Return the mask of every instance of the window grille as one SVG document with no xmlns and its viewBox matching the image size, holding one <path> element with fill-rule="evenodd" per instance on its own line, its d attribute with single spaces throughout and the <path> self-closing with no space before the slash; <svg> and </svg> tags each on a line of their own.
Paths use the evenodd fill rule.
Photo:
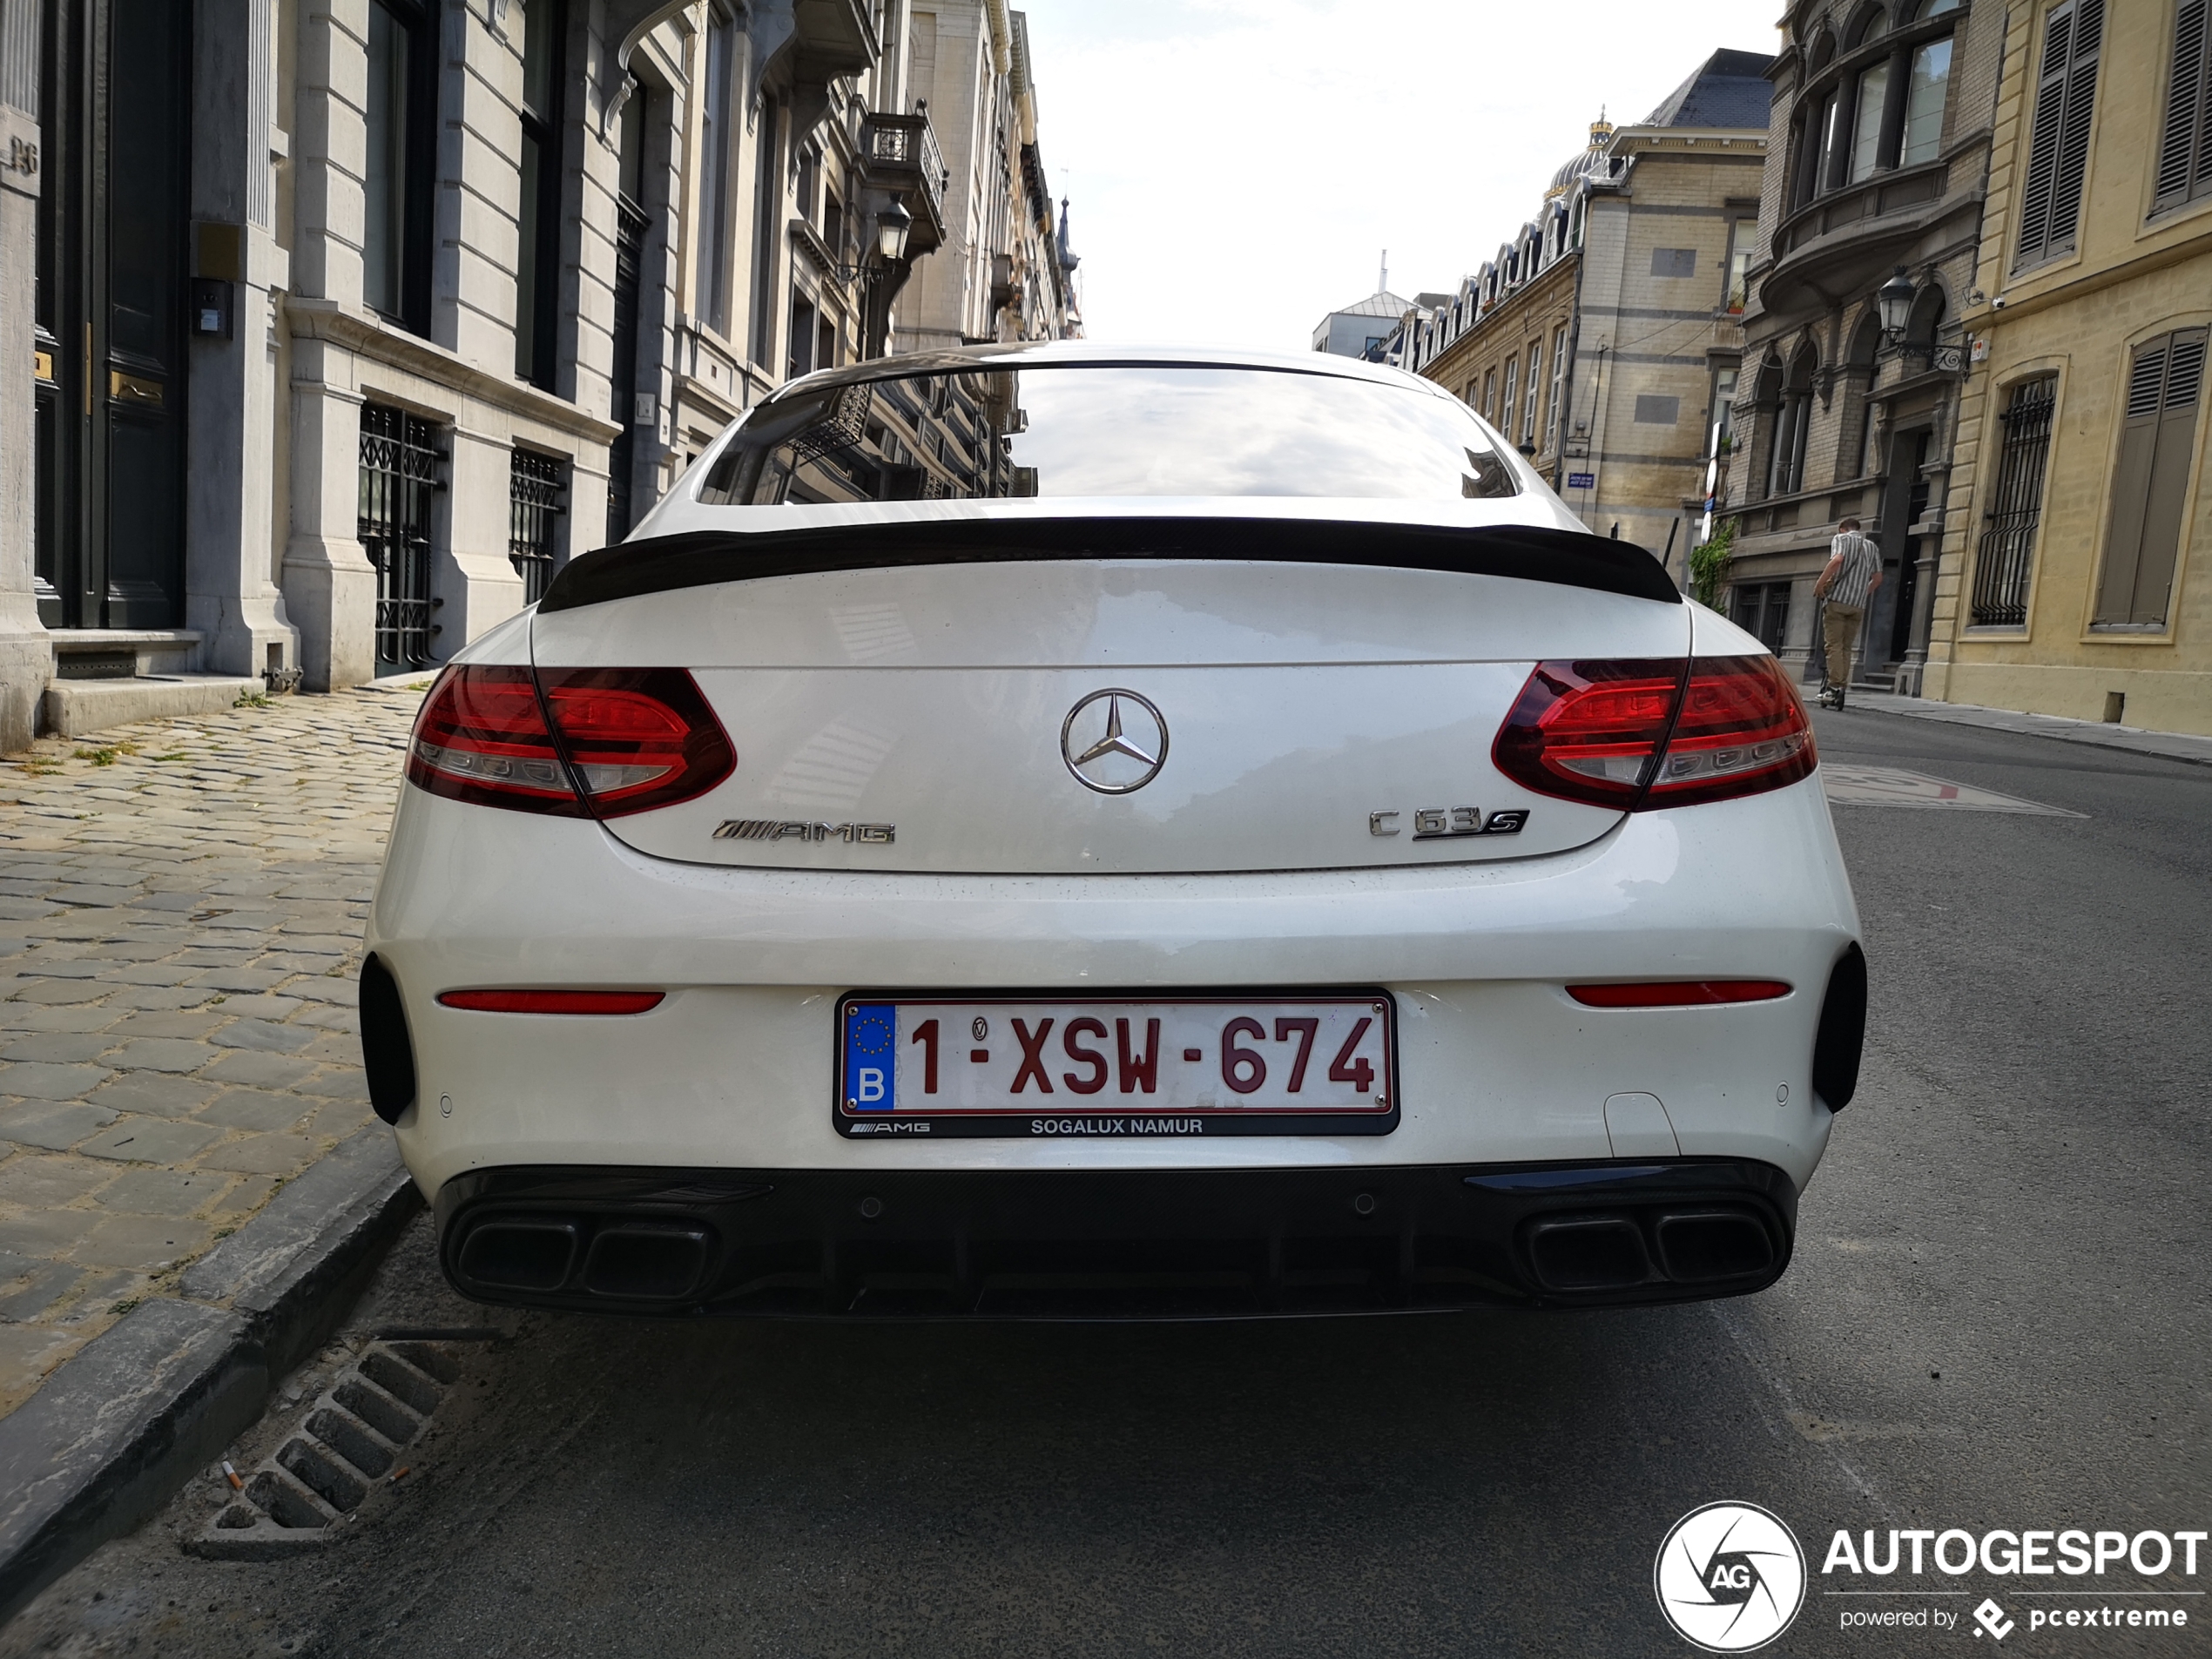
<svg viewBox="0 0 2212 1659">
<path fill-rule="evenodd" d="M 438 474 L 445 455 L 436 446 L 438 429 L 432 422 L 386 406 L 366 402 L 361 408 L 357 534 L 378 576 L 374 636 L 378 671 L 398 672 L 425 668 L 431 662 L 430 572 L 433 492 L 445 487 Z"/>
<path fill-rule="evenodd" d="M 556 552 L 555 520 L 565 511 L 565 465 L 558 458 L 516 448 L 511 454 L 509 559 L 523 578 L 524 604 L 536 604 L 543 597 L 552 576 Z"/>
<path fill-rule="evenodd" d="M 1997 482 L 1978 549 L 1970 617 L 1973 626 L 2026 627 L 2027 617 L 2027 597 L 2040 512 L 2055 395 L 2056 378 L 2046 376 L 2015 385 L 2000 418 L 2003 428 Z"/>
</svg>

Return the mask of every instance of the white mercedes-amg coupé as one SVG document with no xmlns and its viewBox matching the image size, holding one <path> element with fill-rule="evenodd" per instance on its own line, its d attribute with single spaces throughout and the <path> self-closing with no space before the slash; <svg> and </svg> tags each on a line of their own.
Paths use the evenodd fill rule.
<svg viewBox="0 0 2212 1659">
<path fill-rule="evenodd" d="M 1588 533 L 1510 445 L 1438 386 L 1359 361 L 1063 344 L 903 355 L 799 379 L 734 424 L 627 541 L 567 563 L 540 603 L 459 651 L 422 706 L 368 936 L 361 1019 L 373 1098 L 435 1210 L 446 1272 L 479 1300 L 678 1315 L 1206 1317 L 1677 1301 L 1762 1289 L 1788 1264 L 1798 1198 L 1856 1082 L 1867 991 L 1856 918 L 1799 697 L 1759 641 L 1683 596 L 1643 548 Z"/>
</svg>

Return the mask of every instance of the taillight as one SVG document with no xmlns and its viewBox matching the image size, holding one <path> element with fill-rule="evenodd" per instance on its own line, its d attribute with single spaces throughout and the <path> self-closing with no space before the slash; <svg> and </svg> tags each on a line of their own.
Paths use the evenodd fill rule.
<svg viewBox="0 0 2212 1659">
<path fill-rule="evenodd" d="M 1541 793 L 1629 812 L 1718 800 L 1779 787 L 1809 776 L 1817 763 L 1812 734 L 1797 692 L 1774 658 L 1759 657 L 1544 662 L 1534 668 L 1494 744 L 1494 761 L 1506 775 Z"/>
<path fill-rule="evenodd" d="M 1773 657 L 1695 659 L 1679 715 L 1642 805 L 1646 808 L 1728 799 L 1782 786 L 1810 776 L 1817 762 L 1812 731 L 1795 689 Z"/>
<path fill-rule="evenodd" d="M 680 669 L 540 669 L 537 675 L 562 747 L 597 816 L 612 817 L 664 806 L 702 794 L 725 780 L 735 768 L 736 757 L 725 733 L 689 673 Z"/>
<path fill-rule="evenodd" d="M 434 687 L 417 721 L 408 762 L 408 779 L 431 792 L 473 803 L 557 815 L 611 817 L 673 804 L 704 793 L 728 778 L 737 761 L 728 739 L 689 674 L 681 669 L 533 671 L 521 666 L 469 664 L 448 669 Z"/>
<path fill-rule="evenodd" d="M 466 665 L 446 669 L 426 699 L 415 725 L 408 768 L 408 780 L 435 794 L 467 802 L 568 816 L 585 815 L 547 726 L 531 671 L 523 666 Z"/>
</svg>

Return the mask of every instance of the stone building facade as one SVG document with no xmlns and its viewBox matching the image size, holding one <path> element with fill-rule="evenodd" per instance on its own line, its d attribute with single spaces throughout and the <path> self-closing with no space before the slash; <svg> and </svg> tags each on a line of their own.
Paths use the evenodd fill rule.
<svg viewBox="0 0 2212 1659">
<path fill-rule="evenodd" d="M 2204 0 L 2149 0 L 2141 4 L 2050 0 L 2011 10 L 2003 49 L 2009 70 L 1999 94 L 1979 259 L 1961 321 L 1972 345 L 1945 518 L 1924 692 L 1944 699 L 2212 734 L 2212 574 L 2194 567 L 2212 544 L 2212 502 L 2203 368 L 2212 301 L 2212 57 Z"/>
<path fill-rule="evenodd" d="M 940 130 L 949 179 L 944 198 L 948 241 L 942 256 L 920 266 L 901 299 L 895 346 L 905 351 L 981 342 L 1074 338 L 1082 333 L 1075 274 L 1078 260 L 1069 244 L 1064 202 L 1056 216 L 1039 144 L 1037 102 L 1026 17 L 981 0 L 936 0 L 935 10 L 916 12 L 910 79 L 915 102 L 943 115 Z"/>
<path fill-rule="evenodd" d="M 914 85 L 914 51 L 938 18 L 924 0 L 0 0 L 0 348 L 29 371 L 0 382 L 0 749 L 21 747 L 41 721 L 61 731 L 226 704 L 240 687 L 333 687 L 428 669 L 531 600 L 564 559 L 623 536 L 717 429 L 792 374 L 890 349 L 916 271 L 957 238 L 970 264 L 1002 252 L 1042 274 L 1021 327 L 1035 334 L 1070 327 L 1073 268 L 1046 204 L 991 223 L 949 219 L 938 120 L 1035 149 L 1004 0 L 969 6 L 1001 51 L 972 95 L 994 111 L 980 126 Z M 1003 175 L 1025 187 L 1018 145 Z"/>
<path fill-rule="evenodd" d="M 1885 570 L 1862 632 L 1859 677 L 1912 693 L 1921 688 L 1936 590 L 1935 559 L 1956 505 L 1951 486 L 1965 365 L 1960 316 L 1978 300 L 1975 270 L 1995 100 L 2005 53 L 2003 8 L 1952 0 L 1796 0 L 1783 19 L 1787 48 L 1774 63 L 1770 148 L 1762 187 L 1759 247 L 1748 272 L 1743 371 L 1737 381 L 1721 516 L 1737 521 L 1727 601 L 1736 617 L 1802 671 L 1811 675 L 1816 604 L 1811 590 L 1840 518 L 1857 516 L 1881 548 Z M 1914 289 L 1906 326 L 1896 340 L 1884 336 L 1876 293 L 1902 269 Z"/>
<path fill-rule="evenodd" d="M 1626 127 L 1594 123 L 1588 147 L 1556 172 L 1541 210 L 1434 314 L 1407 333 L 1406 364 L 1464 397 L 1531 457 L 1590 529 L 1642 543 L 1682 576 L 1741 355 L 1742 278 L 1754 242 L 1766 144 L 1769 57 L 1727 50 L 1713 53 L 1645 121 Z"/>
</svg>

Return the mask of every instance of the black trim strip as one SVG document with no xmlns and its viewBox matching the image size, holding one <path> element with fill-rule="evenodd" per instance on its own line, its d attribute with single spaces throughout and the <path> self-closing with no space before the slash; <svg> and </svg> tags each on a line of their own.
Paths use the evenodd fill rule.
<svg viewBox="0 0 2212 1659">
<path fill-rule="evenodd" d="M 756 531 L 696 531 L 624 543 L 576 558 L 555 577 L 539 607 L 546 614 L 658 592 L 796 574 L 931 565 L 1136 558 L 1336 564 L 1501 576 L 1678 604 L 1682 598 L 1660 563 L 1638 543 L 1534 525 L 1465 528 L 1357 522 L 1116 516 L 1109 518 L 989 518 Z"/>
</svg>

